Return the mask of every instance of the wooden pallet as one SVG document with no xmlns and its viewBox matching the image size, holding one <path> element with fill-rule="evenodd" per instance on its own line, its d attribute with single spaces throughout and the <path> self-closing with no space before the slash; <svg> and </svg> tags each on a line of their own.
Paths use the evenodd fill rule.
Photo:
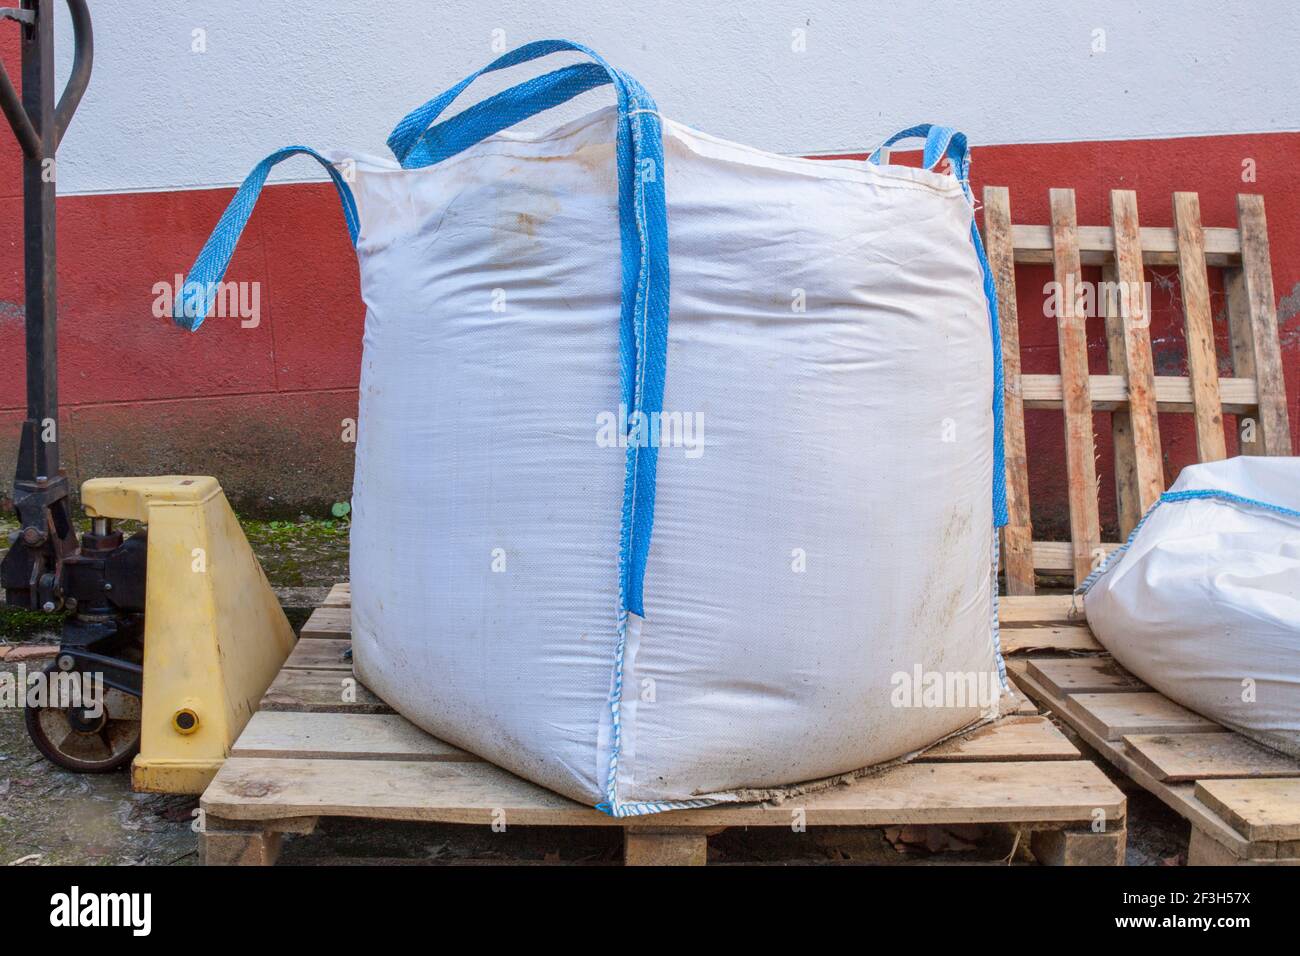
<svg viewBox="0 0 1300 956">
<path fill-rule="evenodd" d="M 207 864 L 269 864 L 275 861 L 283 833 L 310 834 L 322 816 L 485 825 L 622 827 L 627 864 L 703 864 L 709 835 L 728 827 L 863 826 L 990 824 L 1021 829 L 1038 861 L 1051 864 L 1121 864 L 1124 856 L 1126 803 L 1122 793 L 1023 697 L 1015 714 L 931 749 L 914 762 L 856 782 L 775 804 L 730 805 L 618 820 L 540 788 L 418 730 L 358 684 L 351 684 L 349 593 L 340 584 L 304 627 L 299 643 L 201 801 L 203 812 L 202 853 Z M 1014 601 L 1007 610 L 1012 618 L 1028 612 Z M 1058 618 L 1064 613 L 1062 601 L 1049 599 Z"/>
<path fill-rule="evenodd" d="M 1002 534 L 1003 562 L 1009 595 L 1033 595 L 1037 572 L 1073 574 L 1077 584 L 1119 543 L 1101 541 L 1093 412 L 1110 412 L 1121 540 L 1166 488 L 1157 413 L 1189 413 L 1194 415 L 1198 461 L 1218 460 L 1228 456 L 1223 415 L 1237 415 L 1241 454 L 1290 455 L 1291 443 L 1263 200 L 1257 195 L 1238 195 L 1236 228 L 1202 227 L 1197 193 L 1173 194 L 1173 228 L 1139 227 L 1137 195 L 1128 189 L 1110 192 L 1111 225 L 1079 226 L 1073 189 L 1051 189 L 1049 225 L 1013 225 L 1009 191 L 993 185 L 983 191 L 984 238 L 997 289 L 1003 346 L 1009 523 Z M 1081 287 L 1083 265 L 1099 265 L 1108 290 L 1136 289 L 1136 296 L 1097 295 L 1106 326 L 1107 374 L 1090 374 L 1084 321 L 1071 295 L 1062 296 L 1063 313 L 1058 317 L 1059 375 L 1022 375 L 1016 266 L 1051 264 L 1055 281 L 1067 290 Z M 1062 409 L 1065 429 L 1070 542 L 1034 541 L 1030 513 L 1024 409 Z M 1187 377 L 1155 376 L 1148 324 L 1150 309 L 1143 292 L 1144 265 L 1177 265 L 1190 373 Z M 1219 377 L 1207 270 L 1222 269 L 1230 337 L 1231 377 Z M 1025 314 L 1041 316 L 1040 302 L 1029 303 Z"/>
<path fill-rule="evenodd" d="M 1007 661 L 1013 680 L 1033 699 L 1059 717 L 1104 758 L 1189 821 L 1192 826 L 1187 858 L 1190 865 L 1300 865 L 1300 763 L 1177 705 L 1124 670 L 1106 653 L 1066 656 L 1033 653 Z M 1041 646 L 1059 652 L 1048 640 Z M 1086 623 L 1073 625 L 1086 631 Z"/>
<path fill-rule="evenodd" d="M 1110 412 L 1120 537 L 1124 539 L 1165 488 L 1158 413 L 1188 413 L 1194 417 L 1198 461 L 1219 460 L 1228 454 L 1224 415 L 1236 415 L 1240 454 L 1290 455 L 1292 448 L 1262 197 L 1238 195 L 1236 228 L 1203 227 L 1196 193 L 1173 194 L 1173 228 L 1140 227 L 1136 193 L 1121 189 L 1110 193 L 1110 226 L 1079 226 L 1073 189 L 1050 190 L 1050 225 L 1013 225 L 1008 189 L 990 186 L 984 190 L 984 236 L 997 287 L 1004 358 L 1009 523 L 1001 537 L 1008 595 L 1034 595 L 1037 573 L 1067 573 L 1080 583 L 1118 543 L 1101 541 L 1093 413 Z M 1300 775 L 1296 763 L 1198 716 L 1145 687 L 1104 655 L 1083 620 L 1027 597 L 1015 631 L 1002 631 L 1010 672 L 1023 690 L 1069 725 L 1104 757 L 1191 822 L 1190 863 L 1293 862 L 1300 853 Z M 1060 375 L 1021 374 L 1016 266 L 1049 264 L 1062 288 L 1079 287 L 1083 265 L 1101 266 L 1101 280 L 1143 291 L 1144 266 L 1176 265 L 1189 370 L 1186 378 L 1154 375 L 1146 295 L 1096 295 L 1106 327 L 1107 375 L 1090 374 L 1084 320 L 1067 294 L 1057 324 Z M 1063 410 L 1071 542 L 1034 541 L 1030 515 L 1024 409 Z M 1219 376 L 1207 271 L 1221 269 L 1229 330 L 1229 377 Z M 1040 314 L 1039 303 L 1031 303 L 1025 314 Z"/>
</svg>

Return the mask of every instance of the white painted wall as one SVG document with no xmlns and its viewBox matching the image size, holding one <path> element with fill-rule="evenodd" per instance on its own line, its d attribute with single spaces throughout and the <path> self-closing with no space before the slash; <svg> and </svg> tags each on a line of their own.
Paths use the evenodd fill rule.
<svg viewBox="0 0 1300 956">
<path fill-rule="evenodd" d="M 867 147 L 901 126 L 929 119 L 960 127 L 978 144 L 1137 138 L 1300 129 L 1300 5 L 1293 0 L 1145 2 L 1106 0 L 1051 5 L 1040 0 L 989 2 L 804 0 L 797 4 L 768 0 L 692 3 L 675 0 L 199 0 L 91 0 L 97 43 L 93 81 L 60 151 L 59 186 L 62 193 L 187 188 L 236 183 L 268 151 L 284 144 L 381 147 L 391 127 L 404 113 L 492 59 L 492 30 L 504 30 L 508 47 L 548 36 L 581 40 L 642 81 L 668 115 L 695 127 L 771 150 L 802 153 Z M 280 180 L 318 179 L 316 164 L 302 157 L 278 168 Z M 587 94 L 554 120 L 610 102 L 608 88 Z M 71 61 L 67 14 L 59 23 L 61 75 Z M 206 53 L 190 51 L 195 29 L 206 30 Z M 467 103 L 504 86 L 497 80 L 467 94 Z M 806 30 L 806 52 L 792 51 L 792 30 Z M 1093 52 L 1094 30 L 1105 30 L 1105 53 Z M 522 79 L 534 64 L 510 72 Z M 545 69 L 567 62 L 551 56 Z"/>
</svg>

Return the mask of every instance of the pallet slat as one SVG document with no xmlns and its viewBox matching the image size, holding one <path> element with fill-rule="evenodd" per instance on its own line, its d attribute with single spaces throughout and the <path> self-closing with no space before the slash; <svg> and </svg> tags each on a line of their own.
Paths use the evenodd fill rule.
<svg viewBox="0 0 1300 956">
<path fill-rule="evenodd" d="M 1103 649 L 1086 625 L 1067 625 L 1046 627 L 1005 627 L 1000 630 L 1000 640 L 1002 652 L 1007 655 L 1035 651 L 1084 652 L 1099 652 Z"/>
<path fill-rule="evenodd" d="M 1031 596 L 1036 588 L 1032 556 L 1032 523 L 1030 513 L 1024 413 L 1021 391 L 1021 372 L 1018 311 L 1016 300 L 1014 257 L 1011 235 L 1009 192 L 1005 187 L 986 187 L 984 191 L 985 242 L 997 292 L 1004 379 L 1004 444 L 1006 468 L 1008 523 L 1002 530 L 1003 564 L 1005 570 L 1007 594 Z"/>
<path fill-rule="evenodd" d="M 485 824 L 499 818 L 508 824 L 621 826 L 624 822 L 550 792 L 488 764 L 445 761 L 373 761 L 360 775 L 350 761 L 279 758 L 233 758 L 228 759 L 202 797 L 201 805 L 209 815 L 228 820 L 266 820 L 284 817 L 347 816 L 392 820 Z M 858 781 L 786 800 L 782 805 L 745 804 L 676 811 L 654 817 L 655 826 L 790 826 L 794 811 L 802 811 L 807 825 L 879 826 L 905 824 L 998 823 L 1088 823 L 1097 809 L 1111 822 L 1123 820 L 1125 798 L 1092 763 L 1080 760 L 1046 760 L 1022 762 L 952 763 L 911 763 Z"/>
<path fill-rule="evenodd" d="M 917 758 L 918 762 L 1008 761 L 1079 759 L 1081 755 L 1076 747 L 1046 718 L 1035 716 L 1015 716 L 1005 718 L 962 736 L 946 741 L 927 751 Z"/>
<path fill-rule="evenodd" d="M 1124 670 L 1110 657 L 1088 658 L 1036 659 L 1027 662 L 1028 673 L 1052 693 L 1064 697 L 1074 694 L 1131 691 L 1143 691 L 1147 689 L 1141 681 Z"/>
<path fill-rule="evenodd" d="M 352 668 L 351 659 L 345 655 L 352 645 L 350 639 L 328 638 L 318 638 L 298 641 L 283 667 L 293 669 L 338 670 L 351 672 Z"/>
<path fill-rule="evenodd" d="M 282 712 L 261 710 L 254 715 L 234 745 L 231 755 L 237 757 L 271 757 L 330 758 L 361 760 L 389 759 L 478 761 L 477 757 L 431 736 L 396 714 Z"/>
<path fill-rule="evenodd" d="M 319 607 L 314 610 L 300 632 L 300 638 L 307 639 L 348 637 L 351 632 L 351 613 L 350 606 L 340 607 Z"/>
<path fill-rule="evenodd" d="M 283 669 L 269 687 L 259 706 L 260 711 L 289 711 L 337 713 L 394 713 L 390 707 L 347 672 L 335 670 L 309 670 Z"/>
<path fill-rule="evenodd" d="M 1300 762 L 1256 743 L 1237 733 L 1226 731 L 1200 733 L 1125 735 L 1123 741 L 1132 757 L 1158 779 L 1167 782 L 1189 782 L 1201 779 L 1289 776 L 1300 776 Z"/>
<path fill-rule="evenodd" d="M 1058 298 L 1061 313 L 1058 319 L 1058 338 L 1066 445 L 1066 467 L 1073 564 L 1076 583 L 1082 582 L 1092 570 L 1095 550 L 1100 542 L 1100 531 L 1094 437 L 1093 433 L 1085 316 L 1076 314 L 1075 290 L 1082 284 L 1075 196 L 1072 189 L 1051 189 L 1050 194 L 1054 279 L 1063 292 Z"/>
<path fill-rule="evenodd" d="M 1107 313 L 1108 351 L 1115 350 L 1113 369 L 1125 377 L 1128 394 L 1128 406 L 1122 414 L 1127 460 L 1124 478 L 1131 478 L 1133 487 L 1127 495 L 1130 507 L 1121 527 L 1121 534 L 1126 537 L 1138 520 L 1157 500 L 1165 487 L 1157 413 L 1157 402 L 1149 328 L 1150 304 L 1146 302 L 1136 193 L 1130 190 L 1114 190 L 1111 194 L 1112 222 L 1116 257 L 1114 275 L 1119 284 L 1119 299 Z"/>
<path fill-rule="evenodd" d="M 1035 264 L 1050 264 L 1053 260 L 1053 245 L 1051 227 L 1039 225 L 1014 225 L 1011 230 L 1016 263 Z M 1218 266 L 1239 265 L 1242 258 L 1242 240 L 1237 228 L 1205 228 L 1204 239 L 1207 264 Z M 1169 227 L 1142 227 L 1139 232 L 1144 264 L 1150 265 L 1174 265 L 1178 263 L 1176 232 Z M 1113 260 L 1115 248 L 1112 228 L 1104 226 L 1080 226 L 1078 232 L 1081 261 L 1085 264 L 1094 265 Z"/>
<path fill-rule="evenodd" d="M 1241 194 L 1237 203 L 1242 252 L 1242 270 L 1245 289 L 1245 308 L 1249 317 L 1250 349 L 1253 355 L 1253 375 L 1259 387 L 1259 438 L 1263 454 L 1287 456 L 1291 454 L 1291 439 L 1283 375 L 1263 197 Z"/>
<path fill-rule="evenodd" d="M 1117 510 L 1121 532 L 1124 537 L 1135 526 L 1141 515 L 1138 486 L 1135 442 L 1128 404 L 1115 408 L 1111 413 L 1111 423 Z M 1107 370 L 1110 374 L 1124 376 L 1127 385 L 1123 309 L 1122 295 L 1132 295 L 1130 290 L 1118 291 L 1118 273 L 1115 263 L 1107 263 L 1102 268 L 1103 291 L 1098 295 L 1098 308 L 1105 322 Z M 1096 406 L 1095 394 L 1092 402 Z"/>
<path fill-rule="evenodd" d="M 1300 841 L 1300 779 L 1294 778 L 1274 779 L 1198 780 L 1195 791 L 1197 798 L 1229 822 L 1247 839 L 1253 841 Z"/>
<path fill-rule="evenodd" d="M 1170 734 L 1219 730 L 1219 725 L 1184 708 L 1158 693 L 1150 691 L 1142 692 L 1077 693 L 1066 698 L 1066 712 L 1108 741 L 1120 741 L 1125 735 L 1146 733 L 1153 734 Z"/>
<path fill-rule="evenodd" d="M 1025 409 L 1060 409 L 1063 402 L 1062 381 L 1060 375 L 1042 374 L 1026 374 L 1021 377 L 1022 396 Z M 1093 411 L 1113 411 L 1129 404 L 1128 384 L 1124 376 L 1116 374 L 1095 374 L 1089 376 L 1089 389 Z M 1154 387 L 1157 409 L 1164 412 L 1191 412 L 1195 408 L 1191 379 L 1174 376 L 1154 376 Z M 1251 378 L 1219 378 L 1220 399 L 1223 412 L 1244 413 L 1253 411 L 1259 400 L 1256 383 Z"/>
<path fill-rule="evenodd" d="M 998 601 L 1001 624 L 1014 626 L 1025 623 L 1037 625 L 1068 624 L 1081 622 L 1083 613 L 1081 604 L 1072 612 L 1073 599 L 1069 593 L 1015 596 L 1001 596 Z M 346 615 L 340 614 L 341 608 L 331 608 L 329 617 L 317 617 L 322 608 L 315 611 L 304 628 L 304 638 L 308 627 L 313 627 L 316 638 L 336 639 L 350 638 L 351 626 L 350 609 Z M 1039 543 L 1040 545 L 1069 547 L 1067 543 L 1058 542 Z"/>
<path fill-rule="evenodd" d="M 398 715 L 346 713 L 260 712 L 256 713 L 232 750 L 231 756 L 371 760 L 377 759 L 479 761 L 478 757 L 434 738 Z M 1010 716 L 938 745 L 917 758 L 920 762 L 987 761 L 1007 761 L 1080 758 L 1079 752 L 1048 719 L 1035 716 Z"/>
<path fill-rule="evenodd" d="M 1069 572 L 1075 570 L 1075 553 L 1071 542 L 1037 542 L 1033 542 L 1034 567 L 1041 571 Z M 1122 545 L 1115 542 L 1103 542 L 1094 546 L 1093 559 L 1089 566 L 1093 567 L 1104 557 Z"/>
<path fill-rule="evenodd" d="M 1211 309 L 1198 194 L 1189 192 L 1175 192 L 1173 202 L 1179 260 L 1179 270 L 1189 373 L 1191 382 L 1199 462 L 1207 462 L 1227 458 Z"/>
<path fill-rule="evenodd" d="M 1076 606 L 1071 594 L 1049 594 L 1032 596 L 1000 596 L 998 603 L 999 618 L 1001 626 L 1041 626 L 1073 624 L 1083 620 L 1082 606 Z"/>
</svg>

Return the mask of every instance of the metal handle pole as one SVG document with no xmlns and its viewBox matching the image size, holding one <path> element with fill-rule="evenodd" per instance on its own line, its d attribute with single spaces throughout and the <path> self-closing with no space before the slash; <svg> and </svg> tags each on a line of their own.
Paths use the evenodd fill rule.
<svg viewBox="0 0 1300 956">
<path fill-rule="evenodd" d="M 21 31 L 21 102 L 2 64 L 0 68 L 0 104 L 23 150 L 25 298 L 27 374 L 27 420 L 24 424 L 16 480 L 32 482 L 57 478 L 59 471 L 57 372 L 55 214 L 55 151 L 88 84 L 93 61 L 92 27 L 85 0 L 67 0 L 74 30 L 74 62 L 69 82 L 55 107 L 53 75 L 53 0 L 21 0 L 22 7 L 0 11 L 0 18 L 18 21 Z"/>
<path fill-rule="evenodd" d="M 63 560 L 76 552 L 78 543 L 70 511 L 68 481 L 60 470 L 58 420 L 55 195 L 55 152 L 88 83 L 93 57 L 91 25 L 85 0 L 67 0 L 74 30 L 74 61 L 71 76 L 56 108 L 54 97 L 53 0 L 21 0 L 21 7 L 0 10 L 0 21 L 16 20 L 21 31 L 21 99 L 0 64 L 0 104 L 23 150 L 26 365 L 27 419 L 23 422 L 13 490 L 14 506 L 23 527 L 0 565 L 0 580 L 9 602 L 55 610 L 61 603 L 61 575 Z"/>
</svg>

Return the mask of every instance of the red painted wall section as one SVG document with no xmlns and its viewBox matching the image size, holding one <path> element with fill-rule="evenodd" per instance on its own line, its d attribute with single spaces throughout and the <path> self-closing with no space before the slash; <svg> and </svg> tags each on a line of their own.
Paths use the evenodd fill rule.
<svg viewBox="0 0 1300 956">
<path fill-rule="evenodd" d="M 239 508 L 265 514 L 319 512 L 350 494 L 353 446 L 342 441 L 343 419 L 355 416 L 363 321 L 356 264 L 332 185 L 273 186 L 265 190 L 227 274 L 228 281 L 260 283 L 260 323 L 247 329 L 235 318 L 212 318 L 195 334 L 153 315 L 154 286 L 186 271 L 233 193 L 230 189 L 65 197 L 58 202 L 60 369 L 65 465 L 76 482 L 95 475 L 191 472 L 216 474 Z M 1080 224 L 1109 224 L 1109 189 L 1137 189 L 1143 225 L 1171 226 L 1173 191 L 1197 191 L 1205 226 L 1236 226 L 1235 194 L 1248 191 L 1265 195 L 1293 432 L 1300 429 L 1300 193 L 1292 187 L 1300 133 L 1167 140 L 980 147 L 974 151 L 973 184 L 977 196 L 985 183 L 1010 186 L 1013 222 L 1047 223 L 1049 187 L 1074 187 Z M 6 132 L 0 135 L 0 470 L 9 475 L 24 403 L 21 211 L 18 147 Z M 1039 537 L 1064 536 L 1065 520 L 1063 428 L 1059 411 L 1027 414 L 1031 494 Z M 1057 371 L 1056 325 L 1041 309 L 1049 267 L 1022 270 L 1019 291 L 1023 366 L 1028 373 Z M 1157 374 L 1186 374 L 1175 267 L 1147 270 L 1155 289 L 1152 332 Z M 1190 416 L 1161 415 L 1168 481 L 1195 457 Z M 1108 415 L 1095 420 L 1101 459 L 1103 518 L 1112 537 L 1115 524 Z M 1223 375 L 1228 373 L 1224 303 L 1217 269 L 1210 272 Z M 1100 319 L 1089 322 L 1092 371 L 1105 372 L 1104 330 Z M 1253 159 L 1256 182 L 1243 182 L 1243 161 Z"/>
</svg>

